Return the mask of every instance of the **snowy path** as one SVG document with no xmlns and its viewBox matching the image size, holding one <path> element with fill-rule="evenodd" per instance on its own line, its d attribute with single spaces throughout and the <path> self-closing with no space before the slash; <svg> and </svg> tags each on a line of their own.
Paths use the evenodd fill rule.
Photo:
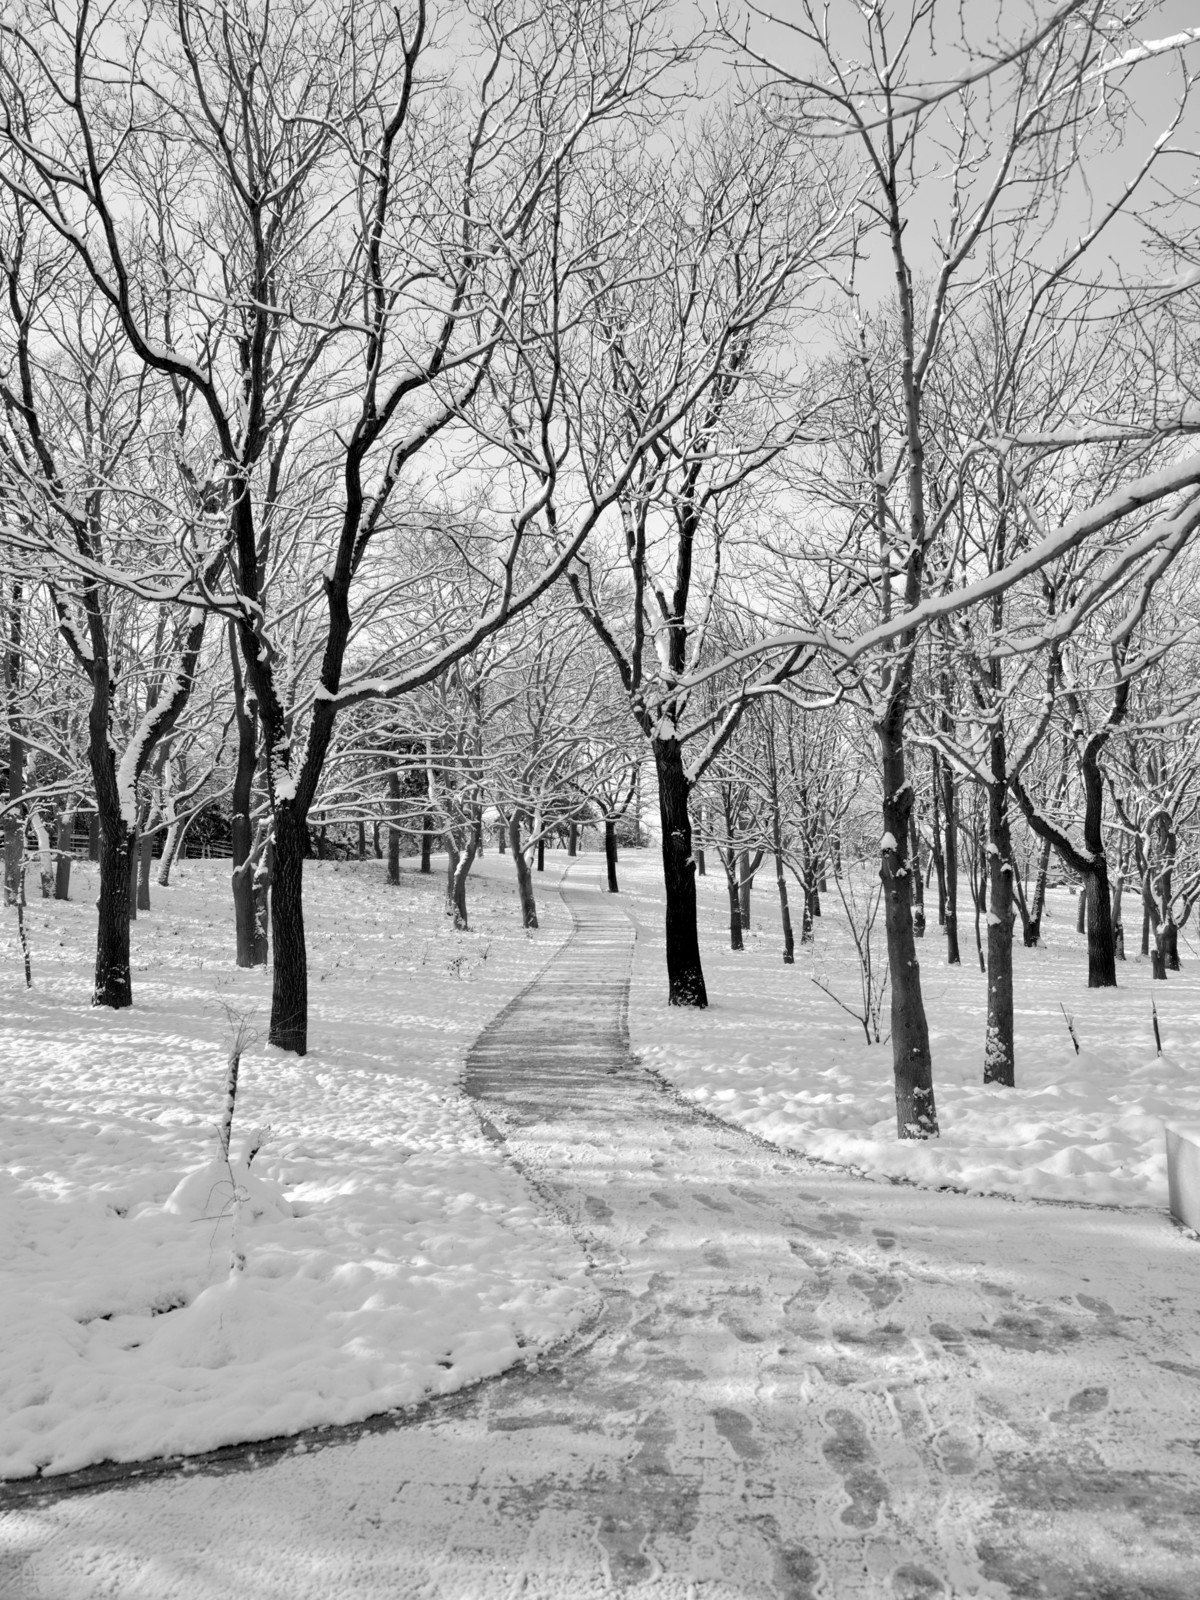
<svg viewBox="0 0 1200 1600">
<path fill-rule="evenodd" d="M 1200 1594 L 1200 1248 L 1159 1215 L 1014 1204 L 861 1182 L 786 1159 L 680 1104 L 626 1054 L 622 1015 L 633 932 L 618 900 L 567 884 L 578 931 L 547 973 L 485 1033 L 469 1059 L 468 1087 L 524 1168 L 593 1243 L 603 1312 L 584 1340 L 540 1371 L 489 1384 L 413 1426 L 283 1458 L 257 1473 L 203 1473 L 13 1509 L 0 1550 L 3 1600 L 210 1600 L 236 1593 L 251 1599 L 574 1600 L 607 1593 L 685 1600 L 1002 1596 L 1163 1600 Z"/>
</svg>

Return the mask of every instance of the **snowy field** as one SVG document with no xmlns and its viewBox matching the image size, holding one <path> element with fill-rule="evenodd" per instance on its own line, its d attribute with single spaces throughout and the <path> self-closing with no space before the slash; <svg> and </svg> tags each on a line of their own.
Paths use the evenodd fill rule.
<svg viewBox="0 0 1200 1600">
<path fill-rule="evenodd" d="M 441 876 L 421 877 L 408 862 L 399 889 L 385 885 L 382 862 L 309 864 L 306 870 L 312 1052 L 301 1061 L 253 1041 L 243 1056 L 231 1150 L 238 1157 L 255 1125 L 274 1129 L 254 1164 L 240 1229 L 247 1270 L 230 1278 L 234 1223 L 228 1172 L 202 1172 L 212 1160 L 233 1017 L 265 1039 L 269 978 L 234 967 L 227 862 L 182 862 L 132 928 L 135 1009 L 119 1013 L 89 1009 L 97 868 L 75 865 L 70 903 L 34 900 L 27 911 L 36 987 L 24 990 L 11 923 L 0 942 L 0 1013 L 5 1062 L 0 1097 L 0 1476 L 60 1473 L 92 1463 L 186 1452 L 359 1418 L 452 1390 L 536 1355 L 576 1326 L 591 1304 L 581 1251 L 482 1132 L 458 1085 L 466 1051 L 482 1026 L 539 971 L 570 930 L 557 894 L 541 895 L 542 929 L 531 937 L 520 929 L 510 860 L 488 855 L 468 881 L 473 931 L 456 935 L 443 913 Z M 555 883 L 566 857 L 551 854 L 543 883 Z M 183 1177 L 202 1173 L 171 1202 Z"/>
<path fill-rule="evenodd" d="M 946 965 L 944 935 L 936 925 L 936 899 L 926 899 L 929 928 L 918 949 L 934 1059 L 934 1085 L 942 1137 L 931 1143 L 896 1142 L 891 1045 L 867 1045 L 860 1025 L 814 985 L 814 975 L 852 1004 L 858 997 L 857 964 L 832 880 L 812 947 L 797 946 L 795 966 L 784 967 L 774 863 L 768 856 L 753 888 L 751 928 L 742 954 L 729 951 L 727 890 L 720 868 L 699 880 L 702 955 L 711 1006 L 705 1013 L 666 1012 L 662 934 L 661 867 L 654 852 L 623 860 L 621 882 L 641 927 L 630 1015 L 631 1043 L 647 1063 L 703 1107 L 779 1145 L 868 1174 L 981 1193 L 1167 1208 L 1163 1121 L 1200 1124 L 1200 958 L 1190 937 L 1180 937 L 1181 972 L 1152 983 L 1149 962 L 1138 958 L 1140 919 L 1126 931 L 1130 959 L 1119 965 L 1117 990 L 1088 991 L 1085 938 L 1075 932 L 1075 900 L 1067 891 L 1051 892 L 1040 949 L 1014 948 L 1017 1088 L 983 1087 L 982 1068 L 986 997 L 967 898 L 960 899 L 961 967 Z M 1164 1055 L 1157 1059 L 1152 1028 L 1151 995 L 1159 1012 Z M 798 939 L 800 895 L 788 884 Z M 1063 1012 L 1072 1017 L 1081 1052 L 1074 1051 Z"/>
</svg>

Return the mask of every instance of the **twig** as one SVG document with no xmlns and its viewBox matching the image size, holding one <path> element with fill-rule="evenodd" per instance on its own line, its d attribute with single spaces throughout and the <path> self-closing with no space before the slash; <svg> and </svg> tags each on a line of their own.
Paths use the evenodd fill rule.
<svg viewBox="0 0 1200 1600">
<path fill-rule="evenodd" d="M 1073 1015 L 1067 1013 L 1061 1001 L 1060 1008 L 1062 1012 L 1077 1055 L 1080 1053 L 1080 1045 L 1074 1029 L 1073 1019 Z"/>
</svg>

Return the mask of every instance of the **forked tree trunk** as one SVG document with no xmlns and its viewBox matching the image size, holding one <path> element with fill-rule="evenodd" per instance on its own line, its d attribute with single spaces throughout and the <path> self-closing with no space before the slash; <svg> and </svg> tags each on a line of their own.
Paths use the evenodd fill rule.
<svg viewBox="0 0 1200 1600">
<path fill-rule="evenodd" d="M 514 812 L 508 820 L 508 836 L 516 872 L 519 901 L 523 928 L 536 930 L 538 923 L 530 866 L 521 844 L 519 815 Z"/>
<path fill-rule="evenodd" d="M 665 898 L 665 939 L 669 1005 L 707 1007 L 707 997 L 698 942 L 695 867 L 691 855 L 691 830 L 688 812 L 689 786 L 678 740 L 656 738 L 652 742 L 659 787 Z"/>
<path fill-rule="evenodd" d="M 751 928 L 751 895 L 755 876 L 762 862 L 764 854 L 763 849 L 757 849 L 751 857 L 749 850 L 739 851 L 737 861 L 739 905 L 742 930 L 747 931 Z"/>
<path fill-rule="evenodd" d="M 275 854 L 270 902 L 272 939 L 274 954 L 271 1019 L 268 1043 L 303 1056 L 307 1051 L 307 964 L 303 910 L 303 873 L 307 828 L 292 801 L 277 802 L 275 809 Z"/>
<path fill-rule="evenodd" d="M 901 708 L 893 706 L 876 727 L 880 747 L 883 796 L 883 841 L 880 874 L 882 885 L 891 987 L 891 1026 L 898 1134 L 899 1139 L 921 1139 L 938 1136 L 928 1025 L 924 1009 L 911 910 L 911 868 L 908 855 L 909 811 L 914 799 L 911 785 L 906 778 Z"/>
<path fill-rule="evenodd" d="M 619 892 L 618 887 L 617 866 L 618 860 L 615 817 L 605 817 L 605 852 L 608 892 L 615 894 Z"/>
</svg>

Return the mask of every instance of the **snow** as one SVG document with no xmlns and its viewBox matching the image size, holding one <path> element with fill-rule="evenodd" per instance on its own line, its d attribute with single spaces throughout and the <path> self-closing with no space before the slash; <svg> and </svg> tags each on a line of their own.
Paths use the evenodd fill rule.
<svg viewBox="0 0 1200 1600">
<path fill-rule="evenodd" d="M 930 1029 L 940 1138 L 935 1141 L 897 1142 L 891 1044 L 867 1046 L 860 1026 L 810 981 L 815 972 L 852 1006 L 859 996 L 858 970 L 832 880 L 812 947 L 797 945 L 795 966 L 784 967 L 777 898 L 764 887 L 755 891 L 745 953 L 729 952 L 724 887 L 712 876 L 698 879 L 702 954 L 711 1007 L 705 1012 L 663 1009 L 662 896 L 652 862 L 622 862 L 622 882 L 648 935 L 639 942 L 630 1009 L 631 1043 L 644 1060 L 697 1103 L 776 1145 L 876 1177 L 1006 1196 L 1167 1209 L 1168 1199 L 1164 1124 L 1200 1124 L 1200 955 L 1185 943 L 1183 971 L 1157 983 L 1136 953 L 1136 930 L 1126 929 L 1130 958 L 1119 965 L 1117 990 L 1087 990 L 1086 938 L 1076 932 L 1070 891 L 1050 892 L 1042 948 L 1029 951 L 1015 944 L 1016 1088 L 982 1084 L 988 990 L 978 966 L 968 903 L 959 902 L 962 966 L 948 967 L 934 908 L 927 899 L 928 930 L 917 946 Z M 1165 1053 L 1156 1058 L 1150 1000 L 1157 1003 Z M 1082 1050 L 1076 1056 L 1059 1004 L 1072 1014 Z M 798 932 L 800 908 L 793 895 L 792 920 Z"/>
<path fill-rule="evenodd" d="M 894 835 L 890 831 L 883 834 L 880 843 L 881 852 L 895 851 L 899 848 Z"/>
<path fill-rule="evenodd" d="M 532 939 L 521 929 L 507 863 L 496 864 L 499 882 L 470 877 L 473 932 L 455 935 L 442 911 L 443 879 L 405 870 L 400 888 L 386 887 L 380 862 L 306 865 L 312 1049 L 303 1060 L 252 1041 L 242 1056 L 230 1167 L 220 1160 L 214 1127 L 222 1105 L 231 1022 L 240 1013 L 265 1037 L 269 976 L 234 967 L 227 862 L 182 862 L 133 927 L 134 1010 L 117 1013 L 89 1009 L 96 869 L 74 865 L 71 903 L 32 900 L 26 911 L 36 988 L 24 991 L 11 922 L 3 923 L 0 1007 L 6 1067 L 0 1098 L 0 1304 L 0 1476 L 62 1473 L 91 1463 L 194 1451 L 356 1419 L 454 1389 L 533 1356 L 574 1328 L 591 1304 L 580 1249 L 485 1136 L 457 1085 L 466 1050 L 482 1026 L 538 971 L 569 929 L 556 895 L 540 896 L 541 931 Z M 246 1169 L 250 1130 L 269 1122 L 276 1131 Z M 229 1273 L 237 1247 L 246 1253 L 245 1272 Z"/>
</svg>

